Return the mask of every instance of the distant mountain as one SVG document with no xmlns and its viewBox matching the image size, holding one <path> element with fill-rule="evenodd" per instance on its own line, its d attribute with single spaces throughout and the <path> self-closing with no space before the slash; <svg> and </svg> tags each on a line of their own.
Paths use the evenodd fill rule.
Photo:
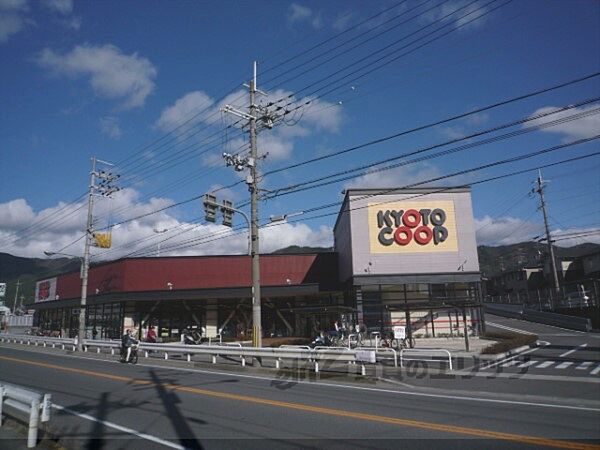
<svg viewBox="0 0 600 450">
<path fill-rule="evenodd" d="M 546 244 L 530 242 L 524 242 L 515 244 L 495 247 L 487 246 L 478 246 L 478 253 L 480 269 L 485 276 L 491 276 L 502 272 L 516 269 L 522 267 L 535 267 L 541 265 L 544 257 L 548 252 L 548 248 Z M 555 256 L 559 258 L 576 258 L 600 250 L 600 245 L 592 243 L 586 243 L 571 247 L 554 247 Z"/>
<path fill-rule="evenodd" d="M 80 266 L 80 260 L 76 258 L 62 258 L 50 259 L 17 257 L 6 253 L 0 253 L 0 282 L 7 283 L 7 293 L 4 300 L 6 305 L 12 307 L 15 295 L 17 280 L 20 282 L 18 297 L 24 296 L 24 304 L 33 303 L 36 280 L 62 273 L 78 270 Z M 478 253 L 480 268 L 484 275 L 488 277 L 503 271 L 508 271 L 526 266 L 531 267 L 539 266 L 547 250 L 547 245 L 531 242 L 524 242 L 516 244 L 495 247 L 487 246 L 478 246 Z M 600 250 L 600 244 L 586 243 L 571 247 L 555 247 L 556 257 L 567 258 L 575 258 Z M 330 252 L 333 248 L 297 246 L 291 246 L 274 251 L 273 254 L 297 254 Z"/>
<path fill-rule="evenodd" d="M 20 297 L 23 296 L 24 304 L 32 303 L 35 292 L 35 284 L 37 279 L 51 276 L 60 273 L 76 270 L 80 267 L 80 260 L 76 258 L 61 258 L 53 259 L 31 258 L 18 257 L 5 253 L 0 253 L 0 282 L 7 283 L 7 292 L 4 300 L 6 305 L 12 308 L 15 298 L 17 280 L 19 283 L 18 298 L 21 303 Z"/>
</svg>

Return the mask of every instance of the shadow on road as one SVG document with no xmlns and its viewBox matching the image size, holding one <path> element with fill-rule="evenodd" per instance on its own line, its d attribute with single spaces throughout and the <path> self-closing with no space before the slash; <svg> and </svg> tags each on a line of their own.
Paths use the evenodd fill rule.
<svg viewBox="0 0 600 450">
<path fill-rule="evenodd" d="M 97 412 L 96 417 L 99 420 L 94 422 L 94 427 L 88 440 L 86 446 L 86 450 L 100 450 L 104 447 L 105 443 L 104 436 L 104 427 L 103 422 L 106 418 L 108 399 L 109 393 L 103 392 L 100 397 L 98 404 Z"/>
<path fill-rule="evenodd" d="M 182 446 L 190 450 L 201 450 L 204 448 L 196 438 L 186 419 L 181 413 L 176 405 L 182 403 L 177 394 L 166 389 L 154 370 L 151 368 L 149 372 L 159 397 L 165 408 L 165 412 L 177 434 L 177 438 Z M 166 383 L 171 383 L 168 379 Z"/>
</svg>

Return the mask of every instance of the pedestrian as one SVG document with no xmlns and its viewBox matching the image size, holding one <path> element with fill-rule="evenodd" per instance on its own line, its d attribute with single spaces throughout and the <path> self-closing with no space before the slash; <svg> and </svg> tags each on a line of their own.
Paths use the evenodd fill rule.
<svg viewBox="0 0 600 450">
<path fill-rule="evenodd" d="M 156 343 L 156 340 L 157 336 L 153 326 L 149 326 L 146 336 L 146 341 L 150 343 Z"/>
</svg>

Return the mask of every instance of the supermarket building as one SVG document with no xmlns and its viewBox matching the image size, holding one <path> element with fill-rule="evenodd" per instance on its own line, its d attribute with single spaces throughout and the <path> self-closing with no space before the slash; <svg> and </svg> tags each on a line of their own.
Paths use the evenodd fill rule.
<svg viewBox="0 0 600 450">
<path fill-rule="evenodd" d="M 415 336 L 456 335 L 466 329 L 474 331 L 482 327 L 481 285 L 470 192 L 469 188 L 419 188 L 415 189 L 352 189 L 347 191 L 334 227 L 334 248 L 331 252 L 308 254 L 265 254 L 260 257 L 263 332 L 265 336 L 312 336 L 320 330 L 332 329 L 335 321 L 349 329 L 361 323 L 370 331 L 389 331 L 392 326 L 404 326 Z M 126 328 L 135 328 L 140 333 L 153 325 L 163 340 L 176 340 L 185 327 L 204 328 L 206 336 L 222 335 L 242 339 L 247 339 L 252 326 L 251 269 L 250 257 L 245 255 L 187 257 L 127 258 L 91 266 L 89 272 L 86 317 L 86 332 L 89 337 L 118 338 Z M 79 271 L 37 281 L 35 304 L 35 325 L 42 329 L 65 336 L 77 335 L 81 283 Z"/>
</svg>

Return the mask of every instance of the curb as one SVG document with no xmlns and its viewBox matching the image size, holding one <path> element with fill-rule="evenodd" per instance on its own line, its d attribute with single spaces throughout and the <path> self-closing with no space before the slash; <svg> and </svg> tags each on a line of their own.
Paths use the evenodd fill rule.
<svg viewBox="0 0 600 450">
<path fill-rule="evenodd" d="M 495 361 L 519 354 L 533 347 L 529 345 L 525 345 L 499 354 L 493 355 L 479 355 L 479 359 L 486 361 Z"/>
</svg>

